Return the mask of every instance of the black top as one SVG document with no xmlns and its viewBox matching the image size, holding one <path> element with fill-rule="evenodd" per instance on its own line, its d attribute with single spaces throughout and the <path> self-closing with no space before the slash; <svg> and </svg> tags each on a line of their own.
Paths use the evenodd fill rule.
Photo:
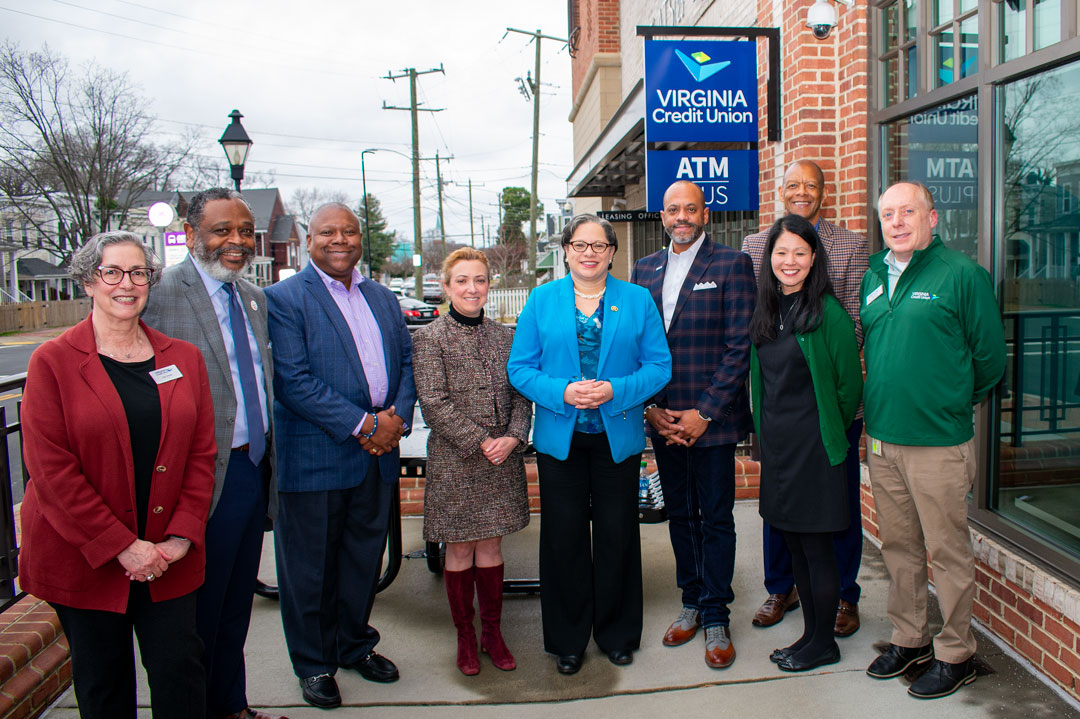
<svg viewBox="0 0 1080 719">
<path fill-rule="evenodd" d="M 798 309 L 792 307 L 802 293 L 780 296 L 779 315 L 773 320 L 783 325 L 776 339 L 757 348 L 762 380 L 761 425 L 761 480 L 759 512 L 766 521 L 778 529 L 793 532 L 830 532 L 847 528 L 849 513 L 844 465 L 831 465 L 821 438 L 817 404 L 812 376 L 791 321 Z"/>
<path fill-rule="evenodd" d="M 458 312 L 451 303 L 449 310 L 449 314 L 452 319 L 465 326 L 479 326 L 483 321 L 484 316 L 483 309 L 478 317 L 469 317 Z"/>
<path fill-rule="evenodd" d="M 124 363 L 99 354 L 102 363 L 114 385 L 124 408 L 128 425 L 133 459 L 138 535 L 140 539 L 144 538 L 149 502 L 150 487 L 160 441 L 161 425 L 161 408 L 157 385 L 148 372 L 155 369 L 154 358 L 139 362 Z"/>
</svg>

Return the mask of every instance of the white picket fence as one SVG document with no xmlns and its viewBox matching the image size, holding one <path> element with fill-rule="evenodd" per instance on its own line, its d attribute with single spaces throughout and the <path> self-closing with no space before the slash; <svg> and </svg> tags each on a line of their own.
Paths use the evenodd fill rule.
<svg viewBox="0 0 1080 719">
<path fill-rule="evenodd" d="M 520 314 L 527 300 L 529 292 L 528 288 L 502 288 L 490 290 L 485 308 L 485 315 L 499 321 L 515 321 Z"/>
</svg>

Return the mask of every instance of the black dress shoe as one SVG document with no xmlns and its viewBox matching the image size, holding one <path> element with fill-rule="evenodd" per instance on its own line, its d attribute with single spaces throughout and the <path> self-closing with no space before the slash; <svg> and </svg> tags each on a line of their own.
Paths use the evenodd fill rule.
<svg viewBox="0 0 1080 719">
<path fill-rule="evenodd" d="M 770 661 L 777 663 L 789 657 L 794 653 L 792 649 L 788 647 L 789 648 L 780 648 L 773 650 L 769 657 Z"/>
<path fill-rule="evenodd" d="M 923 664 L 933 658 L 932 644 L 914 648 L 901 647 L 890 643 L 883 653 L 873 661 L 866 671 L 869 676 L 879 679 L 886 679 L 895 677 L 905 673 L 912 665 Z"/>
<path fill-rule="evenodd" d="M 254 592 L 255 594 L 271 600 L 278 601 L 279 599 L 279 589 L 277 585 L 266 584 L 260 580 L 257 580 Z"/>
<path fill-rule="evenodd" d="M 935 659 L 929 669 L 916 680 L 907 691 L 910 695 L 923 699 L 931 699 L 947 696 L 957 691 L 960 687 L 975 681 L 976 677 L 976 670 L 973 660 L 971 658 L 959 663 L 949 663 Z"/>
<path fill-rule="evenodd" d="M 778 668 L 787 672 L 803 672 L 811 670 L 824 665 L 834 664 L 840 661 L 840 654 L 839 647 L 834 643 L 831 647 L 822 654 L 809 660 L 796 658 L 798 653 L 794 653 L 787 656 L 780 660 L 777 664 Z"/>
<path fill-rule="evenodd" d="M 335 708 L 341 705 L 341 698 L 336 681 L 332 675 L 325 674 L 299 679 L 304 700 L 314 706 L 321 708 Z"/>
<path fill-rule="evenodd" d="M 557 671 L 562 674 L 568 675 L 577 673 L 580 670 L 582 662 L 582 656 L 575 654 L 557 656 L 556 663 Z"/>
<path fill-rule="evenodd" d="M 632 650 L 613 650 L 608 653 L 608 657 L 612 664 L 623 666 L 631 664 L 633 661 L 633 654 Z"/>
<path fill-rule="evenodd" d="M 356 670 L 361 676 L 370 681 L 384 683 L 396 682 L 399 678 L 399 671 L 392 661 L 372 650 L 357 663 L 347 667 Z"/>
</svg>

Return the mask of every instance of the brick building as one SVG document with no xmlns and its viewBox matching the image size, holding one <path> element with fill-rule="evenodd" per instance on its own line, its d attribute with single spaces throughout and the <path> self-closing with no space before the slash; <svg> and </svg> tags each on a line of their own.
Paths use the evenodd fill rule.
<svg viewBox="0 0 1080 719">
<path fill-rule="evenodd" d="M 772 223 L 782 209 L 775 190 L 785 167 L 799 158 L 813 159 L 825 170 L 829 194 L 823 214 L 831 220 L 868 235 L 872 252 L 883 246 L 872 202 L 882 188 L 902 178 L 920 179 L 934 192 L 940 219 L 937 231 L 947 245 L 971 255 L 992 273 L 1003 311 L 1010 357 L 1005 380 L 976 414 L 976 439 L 981 461 L 968 509 L 977 562 L 976 616 L 985 627 L 1069 693 L 1080 698 L 1080 380 L 1077 352 L 1080 335 L 1080 9 L 1077 0 L 1031 3 L 1014 0 L 856 0 L 853 8 L 828 2 L 837 12 L 838 24 L 825 39 L 816 39 L 804 22 L 814 0 L 570 0 L 568 18 L 572 49 L 574 168 L 566 181 L 575 212 L 645 209 L 645 110 L 643 44 L 637 26 L 779 28 L 781 139 L 770 141 L 766 132 L 768 56 L 764 40 L 757 42 L 760 122 L 758 141 L 745 147 L 759 151 L 759 210 L 712 213 L 710 230 L 715 240 L 737 247 L 744 236 Z M 626 279 L 635 260 L 665 245 L 658 220 L 616 224 L 621 246 L 612 272 Z M 863 526 L 874 536 L 877 530 L 872 494 L 864 485 Z"/>
</svg>

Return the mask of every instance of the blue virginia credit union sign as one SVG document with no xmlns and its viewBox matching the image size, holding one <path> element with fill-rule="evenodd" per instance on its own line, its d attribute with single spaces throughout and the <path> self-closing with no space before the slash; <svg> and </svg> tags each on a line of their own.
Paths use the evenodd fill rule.
<svg viewBox="0 0 1080 719">
<path fill-rule="evenodd" d="M 646 137 L 648 142 L 678 141 L 719 142 L 758 141 L 757 59 L 755 42 L 750 41 L 713 41 L 699 40 L 677 41 L 645 40 Z"/>
<path fill-rule="evenodd" d="M 757 210 L 759 205 L 758 182 L 758 152 L 749 150 L 731 151 L 654 151 L 648 153 L 647 170 L 647 210 L 660 213 L 663 209 L 663 195 L 669 185 L 677 180 L 687 180 L 695 183 L 703 190 L 706 206 L 711 212 L 724 211 Z"/>
</svg>

